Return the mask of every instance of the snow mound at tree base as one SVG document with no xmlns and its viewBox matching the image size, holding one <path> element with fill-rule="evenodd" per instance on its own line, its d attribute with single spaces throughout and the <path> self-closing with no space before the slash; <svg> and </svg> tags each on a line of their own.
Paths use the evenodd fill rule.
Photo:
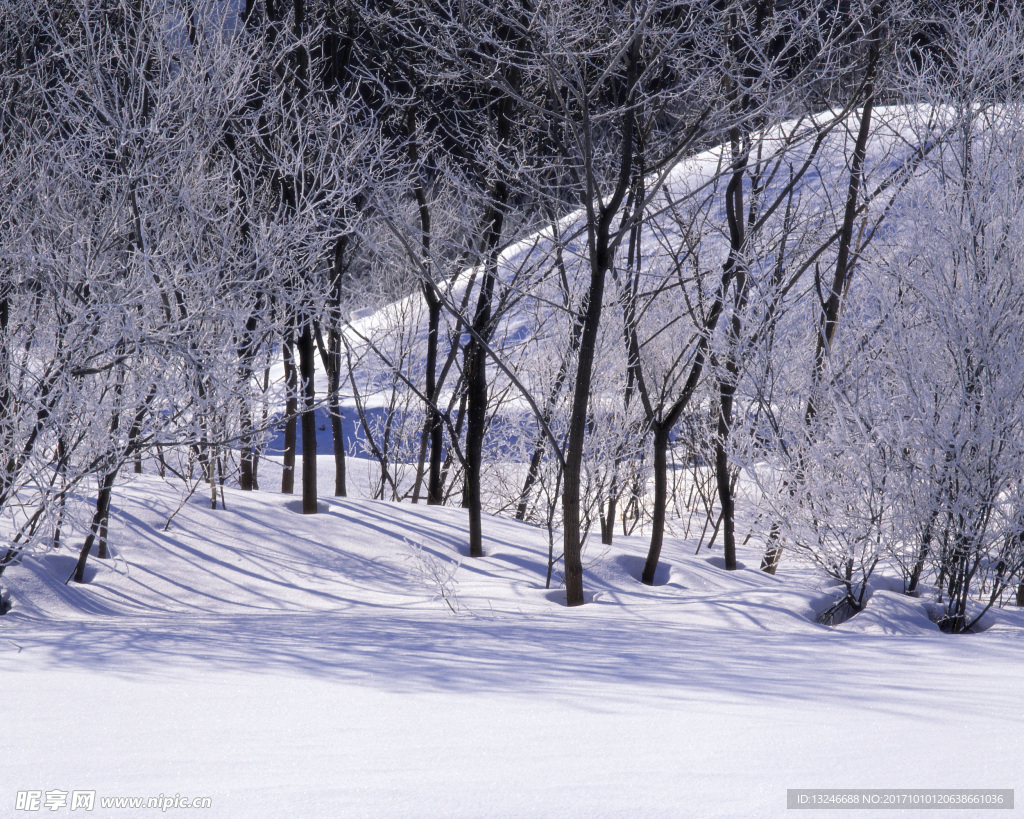
<svg viewBox="0 0 1024 819">
<path fill-rule="evenodd" d="M 871 594 L 863 609 L 835 628 L 850 633 L 903 635 L 934 634 L 939 632 L 937 625 L 930 619 L 926 602 L 920 598 L 911 597 L 901 593 L 887 590 L 878 589 Z"/>
</svg>

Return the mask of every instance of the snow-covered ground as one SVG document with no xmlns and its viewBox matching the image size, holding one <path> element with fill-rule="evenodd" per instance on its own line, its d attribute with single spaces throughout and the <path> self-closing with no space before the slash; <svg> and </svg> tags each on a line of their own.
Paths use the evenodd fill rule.
<svg viewBox="0 0 1024 819">
<path fill-rule="evenodd" d="M 150 475 L 117 490 L 111 532 L 112 560 L 92 559 L 89 583 L 63 585 L 75 562 L 72 551 L 27 559 L 4 574 L 14 606 L 0 621 L 0 663 L 5 699 L 1 726 L 0 817 L 38 815 L 16 809 L 17 791 L 96 791 L 95 816 L 150 816 L 154 809 L 101 808 L 100 797 L 211 797 L 213 817 L 453 816 L 457 817 L 590 816 L 752 817 L 785 815 L 787 788 L 1024 788 L 1024 612 L 1004 608 L 984 633 L 957 637 L 940 634 L 918 601 L 878 589 L 863 612 L 835 629 L 813 623 L 829 591 L 807 569 L 787 560 L 774 579 L 757 571 L 761 547 L 749 543 L 739 554 L 746 568 L 727 574 L 717 554 L 676 539 L 667 542 L 659 585 L 648 589 L 637 581 L 646 547 L 640 538 L 618 538 L 610 549 L 592 541 L 585 555 L 589 605 L 567 610 L 561 590 L 544 590 L 547 533 L 507 519 L 487 519 L 485 558 L 465 558 L 465 513 L 459 509 L 325 498 L 319 516 L 301 516 L 297 497 L 226 490 L 227 510 L 210 510 L 200 492 L 163 528 L 180 501 L 178 490 Z"/>
</svg>

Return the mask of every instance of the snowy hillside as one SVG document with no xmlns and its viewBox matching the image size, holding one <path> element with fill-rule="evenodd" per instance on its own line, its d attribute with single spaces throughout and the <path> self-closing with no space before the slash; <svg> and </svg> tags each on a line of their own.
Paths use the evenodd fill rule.
<svg viewBox="0 0 1024 819">
<path fill-rule="evenodd" d="M 241 2 L 0 0 L 0 681 L 0 818 L 62 813 L 117 817 L 194 810 L 216 817 L 783 817 L 806 789 L 885 789 L 918 795 L 909 807 L 987 817 L 992 801 L 931 801 L 927 789 L 985 790 L 1005 810 L 1024 785 L 1024 194 L 1024 3 L 657 0 Z"/>
<path fill-rule="evenodd" d="M 746 569 L 727 574 L 715 553 L 694 556 L 692 542 L 669 541 L 659 586 L 638 583 L 646 541 L 620 537 L 610 550 L 588 549 L 586 572 L 593 605 L 567 610 L 563 592 L 544 590 L 546 539 L 541 531 L 506 519 L 488 521 L 485 558 L 466 558 L 464 511 L 359 500 L 325 500 L 323 514 L 303 517 L 292 500 L 273 493 L 226 491 L 227 510 L 212 511 L 196 496 L 163 528 L 181 501 L 177 490 L 146 475 L 118 492 L 111 528 L 112 560 L 94 560 L 87 585 L 63 585 L 75 562 L 70 552 L 28 559 L 6 573 L 15 606 L 0 622 L 0 665 L 10 705 L 4 713 L 3 816 L 15 816 L 15 791 L 94 790 L 99 797 L 177 795 L 213 799 L 205 815 L 221 817 L 452 816 L 785 816 L 787 787 L 1014 788 L 1024 768 L 1021 695 L 1023 616 L 1014 609 L 995 612 L 987 632 L 957 639 L 938 633 L 919 601 L 878 589 L 858 616 L 833 630 L 812 622 L 830 591 L 791 562 L 774 578 L 755 570 L 759 549 L 741 552 Z M 146 810 L 98 808 L 95 816 L 149 815 Z"/>
<path fill-rule="evenodd" d="M 483 558 L 469 558 L 465 510 L 365 499 L 378 491 L 381 464 L 360 458 L 358 410 L 377 425 L 422 412 L 406 382 L 421 377 L 414 354 L 425 340 L 423 299 L 415 295 L 351 322 L 347 339 L 361 397 L 342 387 L 351 498 L 320 497 L 320 515 L 302 516 L 299 496 L 224 489 L 225 509 L 211 510 L 204 490 L 184 500 L 180 481 L 124 472 L 114 494 L 107 561 L 91 556 L 84 585 L 69 583 L 83 531 L 67 531 L 62 549 L 27 551 L 3 574 L 12 609 L 0 619 L 0 668 L 13 705 L 5 710 L 1 816 L 34 803 L 69 809 L 72 792 L 95 792 L 97 815 L 148 815 L 131 798 L 171 805 L 209 797 L 209 816 L 536 817 L 568 813 L 596 816 L 768 817 L 785 815 L 787 788 L 1012 788 L 1022 782 L 1024 710 L 1018 682 L 1024 672 L 1024 610 L 993 607 L 972 636 L 942 635 L 934 621 L 934 586 L 912 598 L 889 564 L 868 578 L 865 609 L 832 628 L 816 621 L 842 594 L 799 552 L 787 556 L 774 577 L 759 570 L 765 543 L 745 480 L 737 517 L 752 535 L 738 546 L 740 569 L 731 573 L 697 527 L 672 520 L 653 587 L 638 581 L 649 546 L 645 525 L 603 547 L 593 529 L 584 556 L 586 607 L 568 610 L 557 558 L 549 587 L 547 558 L 557 533 L 496 515 L 485 519 Z M 506 250 L 500 265 L 502 286 L 519 299 L 498 324 L 494 346 L 530 385 L 550 382 L 568 334 L 559 298 L 575 301 L 586 254 L 574 246 L 572 215 L 553 228 Z M 495 402 L 487 503 L 495 510 L 521 487 L 523 467 L 512 456 L 535 432 L 500 426 L 522 406 L 511 390 Z M 792 208 L 827 234 L 835 225 L 835 189 L 849 132 L 835 132 Z M 681 236 L 668 208 L 647 222 L 644 288 L 669 275 Z M 870 147 L 867 180 L 878 181 L 907 152 L 909 120 L 890 111 Z M 668 181 L 666 201 L 692 196 L 721 169 L 721 152 L 710 151 L 677 168 Z M 596 406 L 621 387 L 622 351 L 612 321 L 602 331 L 602 367 L 614 376 L 595 385 Z M 418 419 L 385 458 L 402 488 L 410 482 Z M 721 267 L 725 240 L 708 222 L 700 226 L 709 268 Z M 703 467 L 696 460 L 675 472 L 677 505 L 683 497 L 692 481 Z M 318 452 L 331 454 L 328 415 L 318 409 Z M 264 488 L 280 483 L 280 462 L 273 456 L 260 469 Z M 556 244 L 571 291 L 560 295 L 554 270 Z M 678 377 L 660 367 L 656 349 L 644 363 L 669 385 Z M 321 458 L 319 485 L 330 487 L 334 463 Z M 666 318 L 652 307 L 646 316 L 655 337 Z M 451 285 L 456 297 L 470 286 L 469 271 Z M 448 313 L 448 344 L 464 341 Z M 807 370 L 810 347 L 802 337 L 802 360 L 790 368 Z M 600 467 L 611 459 L 599 446 L 588 457 Z"/>
<path fill-rule="evenodd" d="M 665 288 L 679 273 L 679 264 L 698 264 L 713 287 L 730 252 L 724 199 L 731 159 L 727 146 L 716 146 L 684 159 L 663 176 L 647 180 L 659 194 L 649 203 L 638 240 L 639 263 L 627 262 L 625 249 L 607 285 L 607 326 L 602 328 L 600 367 L 610 373 L 620 370 L 623 357 L 619 303 L 635 276 L 642 306 L 640 324 L 644 332 L 667 334 L 654 349 L 645 348 L 645 363 L 656 368 L 662 365 L 656 358 L 680 354 L 692 328 L 672 324 L 686 313 L 687 288 Z M 529 388 L 538 389 L 557 371 L 590 271 L 586 213 L 581 208 L 508 244 L 496 260 L 496 324 L 490 344 Z M 756 268 L 772 268 L 778 252 L 771 242 L 789 241 L 787 264 L 796 266 L 805 254 L 817 250 L 822 237 L 833 233 L 841 219 L 847 160 L 856 136 L 857 117 L 840 122 L 828 114 L 786 121 L 752 136 L 763 185 L 757 196 L 768 204 L 782 196 L 804 163 L 794 198 L 760 228 L 765 235 L 747 250 Z M 354 310 L 343 332 L 357 365 L 357 382 L 369 407 L 386 406 L 388 393 L 398 387 L 392 370 L 399 369 L 417 386 L 422 378 L 422 352 L 427 346 L 427 302 L 418 289 L 376 310 Z M 874 109 L 874 125 L 866 147 L 865 190 L 879 193 L 869 201 L 872 210 L 883 211 L 891 198 L 883 193 L 902 173 L 919 146 L 942 131 L 943 117 L 930 107 L 893 106 Z M 436 285 L 443 306 L 439 358 L 442 362 L 454 343 L 464 344 L 469 335 L 459 323 L 471 318 L 483 271 L 474 266 Z M 351 386 L 342 384 L 343 403 L 350 411 L 355 407 Z M 527 408 L 520 395 L 511 395 L 502 405 Z M 489 359 L 490 379 L 502 383 L 501 370 Z M 803 235 L 787 236 L 794 223 L 807 223 Z M 319 374 L 318 394 L 327 391 L 326 376 Z M 831 250 L 820 259 L 823 266 L 835 253 Z M 274 381 L 284 379 L 279 365 Z M 617 384 L 601 384 L 608 391 Z"/>
</svg>

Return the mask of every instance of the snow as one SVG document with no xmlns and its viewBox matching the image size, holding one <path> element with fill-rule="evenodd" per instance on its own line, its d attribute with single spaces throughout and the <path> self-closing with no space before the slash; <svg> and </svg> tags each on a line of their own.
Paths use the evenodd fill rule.
<svg viewBox="0 0 1024 819">
<path fill-rule="evenodd" d="M 1024 617 L 1014 608 L 996 611 L 985 633 L 956 637 L 938 632 L 920 601 L 878 586 L 862 612 L 835 629 L 815 624 L 814 615 L 830 591 L 795 560 L 784 561 L 776 578 L 758 572 L 760 545 L 740 547 L 741 570 L 726 573 L 715 551 L 694 555 L 694 542 L 668 538 L 657 586 L 639 584 L 645 540 L 620 537 L 608 548 L 592 540 L 584 556 L 590 605 L 568 610 L 562 590 L 544 590 L 547 532 L 504 518 L 485 519 L 485 558 L 469 559 L 464 510 L 356 499 L 321 499 L 322 514 L 301 516 L 294 496 L 226 489 L 227 510 L 210 510 L 201 491 L 163 528 L 181 501 L 178 488 L 147 474 L 118 489 L 111 526 L 112 559 L 92 559 L 89 583 L 64 585 L 75 559 L 71 550 L 25 560 L 4 574 L 14 608 L 0 620 L 0 666 L 5 690 L 0 815 L 31 815 L 13 811 L 16 790 L 93 789 L 101 796 L 211 796 L 213 817 L 460 816 L 783 816 L 788 788 L 1011 788 L 1021 785 Z M 99 809 L 93 815 L 144 816 L 152 810 Z"/>
<path fill-rule="evenodd" d="M 866 610 L 830 629 L 814 620 L 836 597 L 814 572 L 787 554 L 776 577 L 758 571 L 763 545 L 755 538 L 739 547 L 740 570 L 728 573 L 717 551 L 696 552 L 696 539 L 667 538 L 654 587 L 639 583 L 647 541 L 620 536 L 607 548 L 592 538 L 584 557 L 588 606 L 568 610 L 558 579 L 546 590 L 547 532 L 502 517 L 485 518 L 485 558 L 467 557 L 466 513 L 462 509 L 322 497 L 318 516 L 302 516 L 298 496 L 225 489 L 227 509 L 210 510 L 203 487 L 178 511 L 181 488 L 148 474 L 116 489 L 109 560 L 90 559 L 86 585 L 64 584 L 75 564 L 75 549 L 25 557 L 3 575 L 14 608 L 0 620 L 0 667 L 7 701 L 1 729 L 0 816 L 13 815 L 16 791 L 89 789 L 101 796 L 209 796 L 213 817 L 465 817 L 595 816 L 772 817 L 785 815 L 788 788 L 1013 788 L 1024 783 L 1024 612 L 1011 608 L 991 612 L 982 633 L 955 637 L 939 633 L 923 599 L 906 597 L 890 578 L 873 578 Z M 354 341 L 405 324 L 414 348 L 425 334 L 422 297 L 416 293 L 383 309 L 351 314 Z M 500 343 L 523 346 L 535 331 L 534 367 L 552 369 L 540 350 L 548 322 L 523 310 L 504 318 Z M 708 182 L 720 168 L 721 151 L 711 150 L 679 165 L 666 182 L 677 196 Z M 533 236 L 502 253 L 502 276 L 543 274 L 545 251 Z M 890 112 L 888 136 L 869 145 L 869 164 L 880 176 L 900 138 L 913 143 L 910 121 Z M 803 185 L 807 198 L 833 194 L 827 155 Z M 348 483 L 366 494 L 377 467 L 350 457 Z M 352 397 L 343 390 L 346 441 L 354 450 L 359 436 Z M 324 457 L 333 452 L 325 409 L 318 410 L 318 450 Z M 333 463 L 320 459 L 321 495 L 333 486 Z M 395 385 L 385 366 L 362 362 L 364 373 Z M 364 394 L 370 413 L 383 411 L 386 394 Z M 451 282 L 451 295 L 465 293 L 471 270 Z M 557 225 L 562 234 L 578 229 L 576 213 Z M 260 479 L 272 487 L 279 476 L 269 464 Z M 117 817 L 152 813 L 111 809 Z"/>
</svg>

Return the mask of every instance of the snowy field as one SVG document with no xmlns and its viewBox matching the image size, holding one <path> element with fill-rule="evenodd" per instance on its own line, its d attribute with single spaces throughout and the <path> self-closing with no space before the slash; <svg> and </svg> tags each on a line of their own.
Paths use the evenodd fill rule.
<svg viewBox="0 0 1024 819">
<path fill-rule="evenodd" d="M 96 791 L 93 814 L 58 808 L 55 815 L 150 816 L 159 809 L 101 808 L 100 797 L 210 797 L 210 817 L 468 817 L 593 816 L 750 817 L 787 815 L 787 788 L 1019 788 L 1024 786 L 1024 615 L 1014 608 L 996 612 L 984 633 L 959 637 L 940 634 L 918 601 L 877 589 L 864 612 L 835 629 L 813 623 L 830 591 L 808 570 L 788 559 L 774 578 L 757 571 L 761 547 L 745 546 L 740 572 L 725 573 L 715 550 L 695 556 L 693 542 L 668 541 L 659 585 L 649 589 L 637 581 L 647 545 L 641 538 L 618 538 L 610 549 L 592 541 L 585 554 L 589 606 L 567 610 L 561 590 L 544 590 L 547 533 L 510 520 L 486 519 L 486 558 L 468 559 L 463 510 L 326 498 L 317 517 L 299 515 L 298 497 L 226 490 L 227 510 L 210 511 L 200 492 L 162 529 L 181 501 L 177 489 L 147 475 L 116 491 L 111 532 L 112 560 L 92 560 L 88 585 L 63 584 L 75 564 L 72 550 L 26 560 L 4 574 L 15 606 L 0 622 L 0 667 L 6 695 L 0 773 L 0 817 L 41 815 L 15 809 L 17 791 Z M 942 815 L 1013 815 L 963 809 Z"/>
</svg>

